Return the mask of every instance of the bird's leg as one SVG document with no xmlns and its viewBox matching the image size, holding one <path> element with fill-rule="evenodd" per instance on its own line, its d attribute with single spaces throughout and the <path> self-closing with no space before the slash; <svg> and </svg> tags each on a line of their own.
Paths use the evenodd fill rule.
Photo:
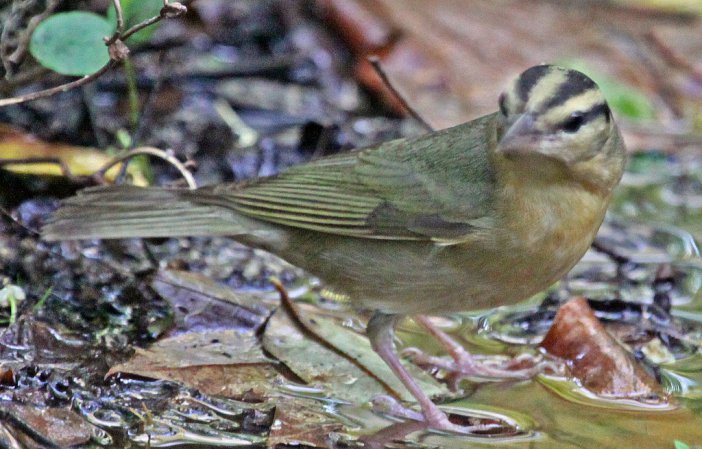
<svg viewBox="0 0 702 449">
<path fill-rule="evenodd" d="M 426 356 L 414 351 L 412 355 L 418 363 L 427 363 L 448 370 L 457 377 L 456 382 L 463 377 L 480 377 L 506 379 L 528 379 L 541 372 L 544 367 L 536 358 L 526 354 L 516 358 L 497 362 L 493 360 L 484 360 L 471 354 L 457 342 L 431 322 L 428 317 L 421 315 L 414 316 L 415 321 L 423 327 L 443 345 L 453 359 L 453 364 L 438 358 Z"/>
<path fill-rule="evenodd" d="M 395 315 L 390 315 L 376 312 L 368 323 L 366 331 L 373 349 L 385 362 L 408 390 L 417 400 L 420 406 L 425 420 L 428 426 L 434 429 L 462 433 L 470 432 L 470 428 L 463 427 L 450 422 L 446 414 L 438 408 L 422 390 L 410 374 L 404 367 L 394 349 L 393 341 L 395 325 L 399 317 Z"/>
</svg>

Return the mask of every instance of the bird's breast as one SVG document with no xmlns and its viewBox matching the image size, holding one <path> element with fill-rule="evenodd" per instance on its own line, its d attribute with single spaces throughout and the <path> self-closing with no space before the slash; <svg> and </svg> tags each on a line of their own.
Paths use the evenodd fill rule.
<svg viewBox="0 0 702 449">
<path fill-rule="evenodd" d="M 504 189 L 500 203 L 506 206 L 500 211 L 503 227 L 496 243 L 506 251 L 505 256 L 513 268 L 506 276 L 517 285 L 522 285 L 529 295 L 544 289 L 561 277 L 575 265 L 589 248 L 604 217 L 608 202 L 608 195 L 589 190 L 576 183 L 559 183 L 548 185 L 525 182 L 515 182 Z"/>
</svg>

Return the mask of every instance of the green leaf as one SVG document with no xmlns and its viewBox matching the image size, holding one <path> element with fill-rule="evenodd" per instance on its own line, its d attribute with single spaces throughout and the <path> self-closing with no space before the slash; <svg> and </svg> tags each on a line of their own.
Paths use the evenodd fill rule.
<svg viewBox="0 0 702 449">
<path fill-rule="evenodd" d="M 674 445 L 675 443 L 675 449 L 690 449 L 690 448 L 687 444 L 680 441 L 679 440 L 675 440 Z"/>
<path fill-rule="evenodd" d="M 123 15 L 125 23 L 125 30 L 143 21 L 160 14 L 160 11 L 163 6 L 163 0 L 122 0 L 121 3 Z M 133 44 L 138 44 L 148 41 L 156 28 L 156 25 L 152 25 L 136 33 L 126 41 Z M 108 8 L 107 15 L 108 20 L 112 23 L 116 23 L 116 14 L 113 4 Z"/>
<path fill-rule="evenodd" d="M 30 52 L 41 65 L 64 75 L 82 76 L 93 73 L 109 62 L 108 50 L 102 38 L 112 35 L 114 27 L 104 17 L 88 12 L 76 11 L 52 15 L 38 25 L 31 38 L 30 45 Z"/>
</svg>

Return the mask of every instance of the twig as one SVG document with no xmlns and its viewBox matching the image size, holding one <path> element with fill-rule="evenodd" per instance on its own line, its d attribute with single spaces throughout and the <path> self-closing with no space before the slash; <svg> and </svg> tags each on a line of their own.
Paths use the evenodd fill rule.
<svg viewBox="0 0 702 449">
<path fill-rule="evenodd" d="M 170 3 L 166 0 L 164 0 L 164 6 L 161 10 L 158 16 L 155 16 L 140 23 L 130 28 L 121 35 L 121 39 L 126 41 L 133 34 L 165 18 L 175 18 L 187 12 L 187 8 L 179 2 Z"/>
<path fill-rule="evenodd" d="M 379 58 L 376 56 L 371 56 L 367 59 L 380 78 L 411 116 L 427 130 L 430 132 L 435 130 L 415 109 L 410 106 L 406 100 L 393 85 L 385 72 L 382 68 Z"/>
<path fill-rule="evenodd" d="M 21 228 L 33 235 L 40 236 L 40 232 L 27 226 L 18 219 L 12 215 L 9 211 L 2 206 L 0 206 L 0 214 L 5 216 L 11 221 Z"/>
<path fill-rule="evenodd" d="M 108 46 L 112 44 L 123 35 L 124 31 L 124 24 L 123 11 L 121 5 L 121 0 L 113 0 L 113 5 L 115 9 L 116 15 L 116 32 L 105 42 Z"/>
<path fill-rule="evenodd" d="M 123 30 L 124 22 L 120 0 L 113 0 L 117 15 L 117 28 L 114 34 L 110 38 L 105 38 L 105 42 L 108 47 L 110 61 L 104 66 L 94 73 L 73 81 L 56 87 L 25 95 L 0 100 L 0 107 L 12 105 L 47 97 L 79 87 L 95 80 L 124 60 L 128 54 L 128 49 L 124 43 L 130 36 L 144 28 L 153 24 L 165 18 L 174 18 L 188 11 L 185 6 L 178 2 L 170 3 L 166 0 L 164 0 L 164 5 L 159 14 L 136 25 L 125 31 Z"/>
<path fill-rule="evenodd" d="M 118 164 L 139 155 L 150 155 L 164 160 L 174 166 L 181 174 L 190 189 L 197 189 L 197 184 L 191 173 L 189 171 L 177 158 L 160 149 L 152 147 L 140 147 L 129 151 L 123 155 L 115 158 L 100 169 L 92 176 L 102 177 L 109 169 Z"/>
<path fill-rule="evenodd" d="M 0 107 L 4 107 L 51 96 L 82 86 L 91 82 L 98 78 L 118 64 L 112 60 L 96 72 L 74 81 L 58 86 L 24 95 L 5 99 L 0 99 Z"/>
<path fill-rule="evenodd" d="M 215 101 L 214 107 L 216 111 L 222 119 L 236 135 L 238 138 L 237 145 L 241 148 L 246 148 L 252 146 L 258 141 L 259 137 L 257 132 L 243 121 L 226 100 L 220 98 Z"/>
<path fill-rule="evenodd" d="M 59 6 L 59 0 L 51 0 L 46 3 L 46 9 L 41 13 L 31 18 L 25 30 L 20 35 L 16 50 L 7 56 L 7 61 L 13 64 L 18 65 L 24 60 L 29 44 L 31 36 L 38 25 Z M 6 71 L 8 71 L 6 66 Z"/>
<path fill-rule="evenodd" d="M 74 182 L 81 183 L 91 179 L 103 182 L 106 173 L 113 167 L 134 157 L 141 155 L 148 155 L 157 157 L 164 160 L 172 165 L 179 171 L 186 182 L 189 188 L 194 189 L 198 187 L 192 175 L 184 163 L 180 162 L 177 158 L 160 149 L 152 147 L 138 147 L 112 159 L 91 175 L 81 176 L 73 174 L 68 164 L 59 158 L 55 157 L 35 158 L 13 159 L 0 159 L 0 166 L 28 164 L 34 164 L 47 163 L 59 165 L 62 175 Z"/>
<path fill-rule="evenodd" d="M 316 329 L 315 321 L 311 319 L 304 319 L 301 307 L 291 299 L 285 287 L 280 280 L 275 277 L 270 277 L 269 280 L 279 294 L 282 308 L 301 333 L 311 336 L 317 342 L 355 365 L 360 369 L 379 382 L 385 390 L 397 397 L 401 396 L 390 384 L 364 365 L 354 356 L 335 346 Z"/>
<path fill-rule="evenodd" d="M 681 69 L 688 73 L 697 83 L 702 83 L 702 70 L 694 65 L 679 52 L 667 45 L 655 30 L 645 33 L 645 38 L 668 64 L 676 68 Z"/>
</svg>

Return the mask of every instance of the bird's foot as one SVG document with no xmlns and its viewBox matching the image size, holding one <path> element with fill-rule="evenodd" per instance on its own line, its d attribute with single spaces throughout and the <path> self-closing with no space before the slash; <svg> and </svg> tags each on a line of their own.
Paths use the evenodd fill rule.
<svg viewBox="0 0 702 449">
<path fill-rule="evenodd" d="M 415 348 L 404 349 L 403 354 L 410 357 L 417 365 L 442 369 L 447 373 L 446 380 L 450 387 L 455 390 L 462 379 L 467 378 L 477 378 L 487 380 L 523 380 L 528 379 L 546 370 L 559 371 L 555 364 L 543 359 L 543 357 L 524 354 L 514 358 L 490 355 L 474 355 L 465 350 L 465 348 L 433 323 L 427 316 L 417 315 L 414 320 L 422 326 L 445 347 L 451 358 L 447 359 L 427 355 Z"/>
<path fill-rule="evenodd" d="M 488 432 L 500 426 L 494 423 L 487 424 L 461 425 L 451 422 L 446 413 L 435 407 L 431 410 L 427 410 L 423 413 L 406 407 L 401 404 L 395 399 L 386 395 L 380 395 L 372 399 L 372 407 L 375 412 L 401 419 L 407 419 L 425 423 L 427 428 L 438 431 L 467 435 Z"/>
<path fill-rule="evenodd" d="M 453 359 L 449 358 L 430 356 L 415 348 L 408 348 L 403 351 L 403 355 L 408 357 L 417 365 L 441 369 L 447 373 L 446 379 L 452 389 L 456 389 L 461 380 L 465 378 L 475 378 L 491 380 L 525 380 L 531 378 L 547 369 L 553 369 L 550 362 L 545 360 L 540 356 L 525 354 L 512 358 L 501 356 L 493 356 L 473 355 L 464 350 L 453 354 Z"/>
</svg>

